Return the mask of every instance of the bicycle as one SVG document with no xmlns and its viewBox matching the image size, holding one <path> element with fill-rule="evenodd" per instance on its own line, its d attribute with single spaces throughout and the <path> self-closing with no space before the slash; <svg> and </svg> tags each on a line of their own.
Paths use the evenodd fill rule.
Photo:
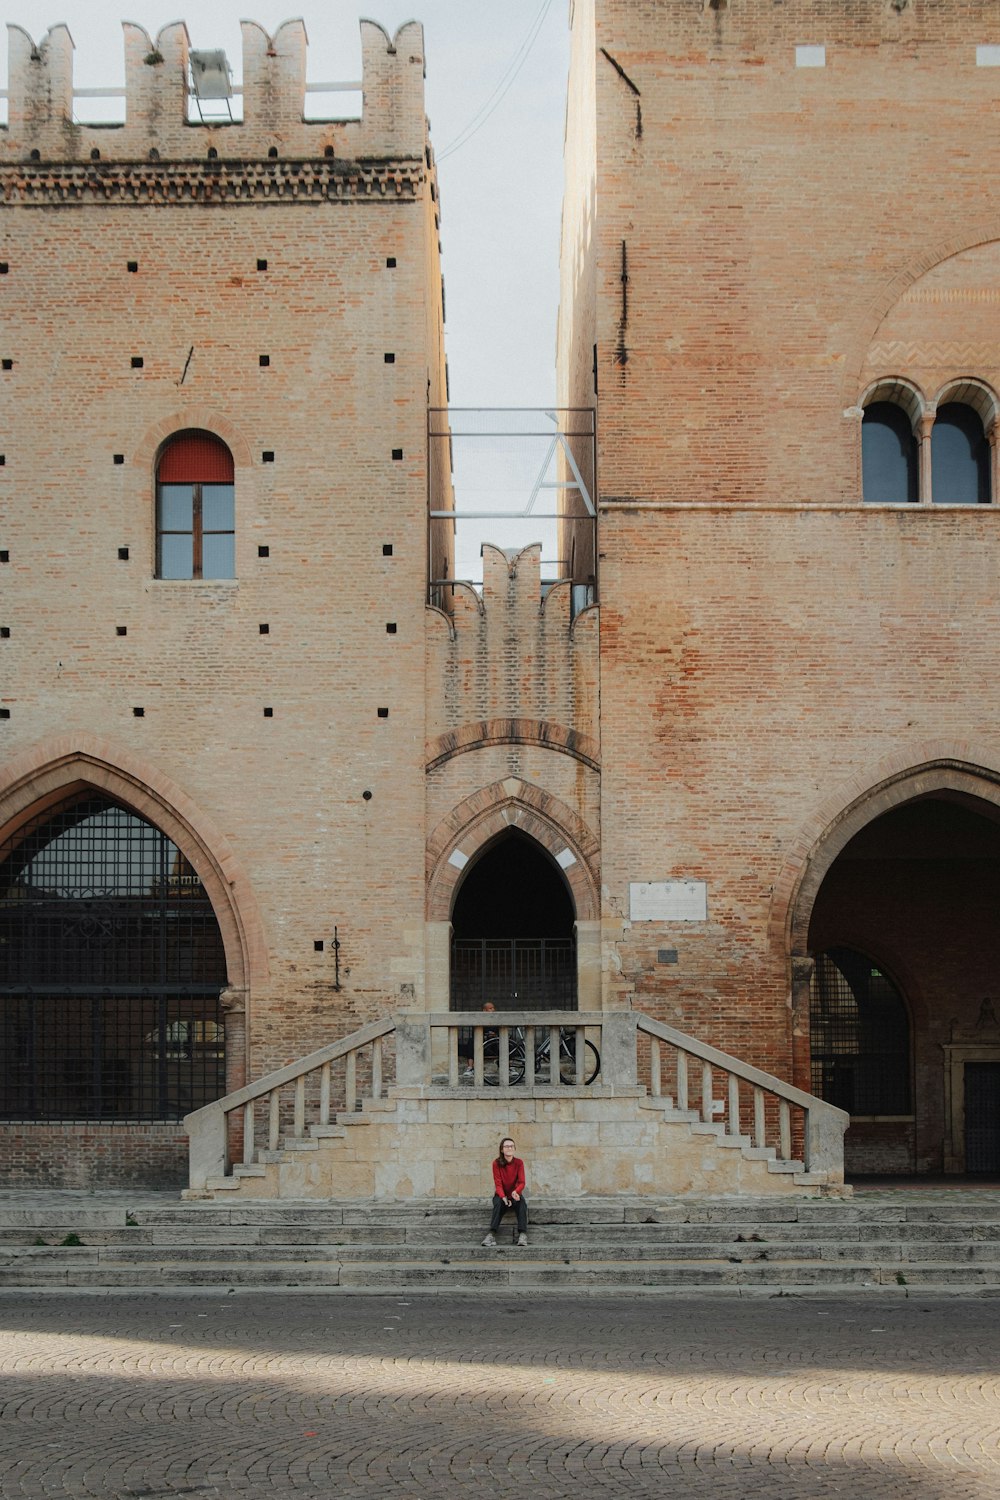
<svg viewBox="0 0 1000 1500">
<path fill-rule="evenodd" d="M 526 1037 L 523 1027 L 514 1027 L 509 1031 L 508 1054 L 508 1072 L 510 1086 L 517 1086 L 523 1081 L 526 1069 Z M 577 1078 L 576 1057 L 576 1028 L 559 1028 L 559 1077 L 562 1084 L 574 1084 Z M 483 1045 L 484 1081 L 491 1086 L 499 1086 L 500 1033 L 491 1032 L 485 1035 Z M 540 1039 L 535 1042 L 533 1077 L 541 1072 L 546 1082 L 550 1079 L 550 1031 L 546 1026 Z M 596 1046 L 589 1040 L 584 1041 L 584 1083 L 589 1086 L 598 1075 L 600 1068 L 600 1055 Z"/>
</svg>

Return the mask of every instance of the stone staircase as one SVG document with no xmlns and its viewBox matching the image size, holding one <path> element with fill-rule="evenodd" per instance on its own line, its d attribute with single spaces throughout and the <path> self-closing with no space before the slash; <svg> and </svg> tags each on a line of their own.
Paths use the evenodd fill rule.
<svg viewBox="0 0 1000 1500">
<path fill-rule="evenodd" d="M 915 1190 L 859 1193 L 852 1200 L 788 1199 L 543 1199 L 532 1205 L 529 1247 L 513 1249 L 505 1227 L 496 1250 L 480 1248 L 488 1211 L 481 1201 L 437 1199 L 405 1203 L 341 1202 L 184 1203 L 169 1195 L 4 1193 L 0 1202 L 0 1290 L 168 1291 L 266 1289 L 350 1293 L 621 1293 L 768 1295 L 831 1294 L 851 1289 L 900 1295 L 954 1292 L 1000 1297 L 1000 1191 Z"/>
</svg>

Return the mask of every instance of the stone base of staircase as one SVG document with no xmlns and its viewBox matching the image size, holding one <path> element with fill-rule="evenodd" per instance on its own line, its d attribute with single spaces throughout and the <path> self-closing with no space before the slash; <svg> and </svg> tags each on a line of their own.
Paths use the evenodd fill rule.
<svg viewBox="0 0 1000 1500">
<path fill-rule="evenodd" d="M 367 1100 L 360 1111 L 338 1115 L 334 1123 L 309 1127 L 300 1138 L 284 1139 L 276 1150 L 259 1150 L 251 1164 L 235 1166 L 231 1175 L 209 1177 L 204 1188 L 185 1194 L 190 1198 L 238 1197 L 242 1200 L 444 1199 L 478 1197 L 502 1135 L 513 1135 L 529 1169 L 529 1188 L 540 1196 L 589 1197 L 623 1194 L 693 1196 L 724 1194 L 817 1196 L 850 1191 L 824 1174 L 807 1172 L 802 1162 L 777 1160 L 774 1147 L 755 1147 L 746 1135 L 728 1135 L 724 1124 L 702 1121 L 695 1110 L 678 1110 L 668 1098 L 650 1099 L 641 1089 L 611 1092 L 598 1085 L 586 1090 L 536 1087 L 529 1096 L 522 1090 L 393 1087 L 385 1100 Z"/>
<path fill-rule="evenodd" d="M 0 1290 L 163 1292 L 272 1290 L 332 1293 L 482 1293 L 814 1295 L 853 1292 L 905 1295 L 950 1292 L 1000 1297 L 1000 1192 L 909 1192 L 861 1194 L 852 1200 L 697 1199 L 675 1200 L 622 1196 L 588 1200 L 540 1197 L 530 1205 L 529 1247 L 516 1249 L 505 1224 L 495 1250 L 480 1247 L 488 1222 L 487 1202 L 453 1199 L 404 1203 L 184 1203 L 168 1195 L 3 1193 L 0 1197 Z"/>
</svg>

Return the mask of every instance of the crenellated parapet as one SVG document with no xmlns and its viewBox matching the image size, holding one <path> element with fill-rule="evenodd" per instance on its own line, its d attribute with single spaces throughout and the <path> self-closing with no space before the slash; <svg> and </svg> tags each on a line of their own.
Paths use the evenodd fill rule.
<svg viewBox="0 0 1000 1500">
<path fill-rule="evenodd" d="M 242 119 L 189 120 L 190 38 L 183 22 L 167 25 L 153 39 L 142 26 L 124 22 L 126 116 L 124 124 L 96 126 L 75 122 L 73 102 L 73 41 L 67 26 L 57 24 L 37 45 L 21 26 L 9 25 L 9 124 L 0 134 L 0 161 L 29 164 L 214 160 L 233 161 L 364 163 L 369 172 L 377 171 L 375 163 L 423 163 L 426 151 L 423 32 L 418 22 L 406 23 L 393 38 L 377 23 L 361 20 L 363 109 L 361 120 L 305 120 L 307 39 L 303 22 L 286 21 L 272 36 L 256 23 L 242 22 L 243 83 Z M 337 176 L 330 165 L 319 176 Z"/>
<path fill-rule="evenodd" d="M 427 680 L 429 749 L 431 760 L 509 739 L 567 753 L 595 768 L 599 757 L 598 612 L 594 607 L 572 619 L 570 584 L 558 584 L 542 596 L 539 544 L 511 554 L 488 544 L 483 548 L 484 582 L 481 596 L 468 586 L 456 586 L 453 614 L 439 617 L 430 630 Z"/>
</svg>

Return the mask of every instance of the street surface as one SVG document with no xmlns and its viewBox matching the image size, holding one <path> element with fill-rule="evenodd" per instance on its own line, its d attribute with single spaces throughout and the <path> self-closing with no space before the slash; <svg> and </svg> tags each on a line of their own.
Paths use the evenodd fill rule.
<svg viewBox="0 0 1000 1500">
<path fill-rule="evenodd" d="M 173 1295 L 0 1295 L 0 1497 L 231 1500 L 235 1497 L 502 1496 L 582 1500 L 597 1496 L 794 1500 L 841 1495 L 856 1500 L 997 1500 L 1000 1482 L 1000 1298 L 906 1298 L 877 1292 L 846 1299 L 511 1298 L 293 1295 L 281 1293 Z"/>
</svg>

